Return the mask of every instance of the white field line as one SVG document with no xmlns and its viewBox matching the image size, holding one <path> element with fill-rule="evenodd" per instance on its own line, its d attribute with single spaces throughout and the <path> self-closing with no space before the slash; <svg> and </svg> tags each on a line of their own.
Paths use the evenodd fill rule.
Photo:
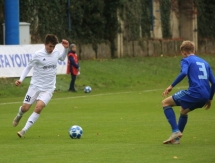
<svg viewBox="0 0 215 163">
<path fill-rule="evenodd" d="M 85 98 L 90 97 L 106 96 L 109 95 L 127 94 L 136 92 L 143 93 L 144 93 L 163 90 L 165 89 L 153 89 L 151 90 L 138 91 L 122 92 L 111 93 L 99 94 L 94 95 L 86 96 L 88 95 L 82 96 L 69 97 L 53 98 L 52 101 L 58 100 L 69 99 Z M 23 102 L 21 101 L 17 102 L 14 102 L 0 103 L 0 107 L 2 105 L 4 105 L 19 104 Z M 186 87 L 177 87 L 174 89 L 181 89 Z"/>
</svg>

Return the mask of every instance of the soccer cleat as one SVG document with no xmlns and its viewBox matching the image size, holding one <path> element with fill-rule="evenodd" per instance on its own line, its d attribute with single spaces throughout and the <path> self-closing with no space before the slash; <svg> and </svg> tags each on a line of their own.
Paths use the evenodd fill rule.
<svg viewBox="0 0 215 163">
<path fill-rule="evenodd" d="M 180 139 L 177 138 L 175 139 L 171 142 L 171 144 L 176 145 L 176 144 L 180 144 Z"/>
<path fill-rule="evenodd" d="M 26 131 L 22 130 L 18 132 L 17 131 L 17 135 L 21 138 L 24 136 L 25 132 Z"/>
<path fill-rule="evenodd" d="M 173 132 L 169 138 L 168 140 L 167 138 L 167 140 L 162 143 L 164 144 L 172 144 L 175 139 L 177 138 L 181 138 L 182 137 L 182 133 L 179 131 L 177 132 Z"/>
<path fill-rule="evenodd" d="M 173 142 L 165 143 L 168 144 L 173 145 L 180 144 L 180 139 L 178 138 L 175 139 L 171 141 Z"/>
<path fill-rule="evenodd" d="M 17 126 L 19 122 L 22 117 L 23 116 L 18 116 L 18 115 L 14 118 L 13 122 L 13 126 L 16 127 Z"/>
</svg>

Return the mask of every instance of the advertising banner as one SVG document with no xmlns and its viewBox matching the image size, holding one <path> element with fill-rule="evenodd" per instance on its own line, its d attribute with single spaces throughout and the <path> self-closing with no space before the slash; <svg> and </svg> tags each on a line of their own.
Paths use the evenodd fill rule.
<svg viewBox="0 0 215 163">
<path fill-rule="evenodd" d="M 0 78 L 9 77 L 20 77 L 23 70 L 31 59 L 32 55 L 37 51 L 43 48 L 44 48 L 44 44 L 36 44 L 34 45 L 1 45 L 0 48 Z M 66 74 L 66 69 L 67 57 L 66 57 L 65 61 L 58 61 L 57 70 L 57 74 Z M 59 44 L 55 46 L 60 52 L 63 51 L 63 46 L 60 44 Z M 31 70 L 28 75 L 28 76 L 32 76 L 32 70 Z"/>
</svg>

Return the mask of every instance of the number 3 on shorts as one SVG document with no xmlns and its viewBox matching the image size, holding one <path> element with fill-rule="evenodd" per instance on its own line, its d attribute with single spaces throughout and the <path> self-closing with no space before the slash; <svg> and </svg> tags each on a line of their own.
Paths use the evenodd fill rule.
<svg viewBox="0 0 215 163">
<path fill-rule="evenodd" d="M 29 95 L 26 95 L 25 101 L 28 102 L 30 102 L 31 98 Z"/>
<path fill-rule="evenodd" d="M 208 79 L 207 70 L 206 72 L 205 64 L 201 62 L 196 62 L 196 63 L 199 67 L 199 71 L 200 71 L 204 74 L 202 75 L 198 75 L 198 78 L 201 79 Z"/>
</svg>

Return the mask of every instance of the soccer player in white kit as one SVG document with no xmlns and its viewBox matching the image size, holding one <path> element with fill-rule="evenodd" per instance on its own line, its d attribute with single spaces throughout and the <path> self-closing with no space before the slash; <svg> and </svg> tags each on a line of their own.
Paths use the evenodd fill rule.
<svg viewBox="0 0 215 163">
<path fill-rule="evenodd" d="M 24 127 L 21 131 L 17 132 L 17 134 L 20 138 L 23 137 L 26 132 L 36 121 L 39 117 L 40 114 L 42 110 L 48 103 L 52 97 L 52 95 L 55 89 L 56 79 L 57 66 L 58 60 L 59 60 L 63 61 L 66 57 L 68 53 L 69 42 L 66 40 L 62 40 L 62 45 L 64 46 L 64 50 L 61 54 L 55 47 L 58 42 L 58 38 L 55 35 L 51 34 L 47 34 L 45 38 L 45 47 L 42 49 L 38 51 L 33 55 L 31 60 L 23 71 L 21 76 L 20 79 L 15 82 L 15 86 L 19 86 L 32 68 L 33 68 L 33 74 L 31 80 L 30 85 L 23 102 L 23 105 L 19 108 L 17 116 L 14 118 L 13 123 L 13 127 L 17 126 L 24 113 L 28 111 L 33 103 L 36 102 L 36 105 L 33 112 L 28 119 Z"/>
</svg>

